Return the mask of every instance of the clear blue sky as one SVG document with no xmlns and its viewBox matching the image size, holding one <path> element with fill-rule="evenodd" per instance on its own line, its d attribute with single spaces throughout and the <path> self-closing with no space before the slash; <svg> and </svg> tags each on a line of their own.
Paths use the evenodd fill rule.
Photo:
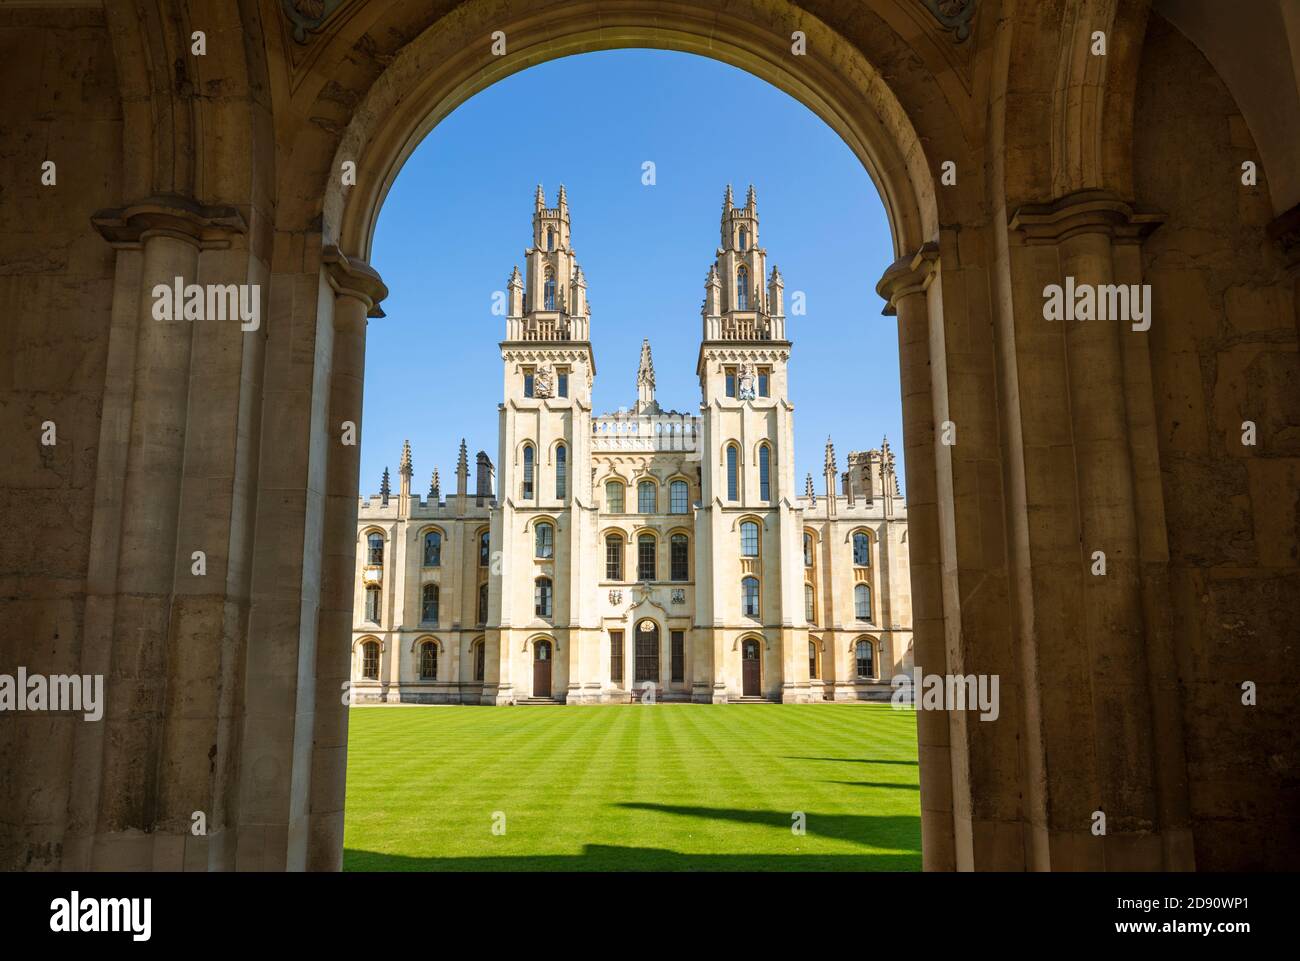
<svg viewBox="0 0 1300 961">
<path fill-rule="evenodd" d="M 641 338 L 650 337 L 656 370 L 656 397 L 665 408 L 697 413 L 701 393 L 695 373 L 705 276 L 715 254 L 724 186 L 731 181 L 741 202 L 751 181 L 757 189 L 761 243 L 784 276 L 788 308 L 792 290 L 806 291 L 807 315 L 787 319 L 798 485 L 809 471 L 821 495 L 825 439 L 832 434 L 841 474 L 849 451 L 876 447 L 887 433 L 903 476 L 897 330 L 873 287 L 893 258 L 886 215 L 871 179 L 841 139 L 799 101 L 745 72 L 706 58 L 664 51 L 628 50 L 578 55 L 529 68 L 472 97 L 435 128 L 401 170 L 380 214 L 371 261 L 390 287 L 384 317 L 368 327 L 362 446 L 362 493 L 377 493 L 384 466 L 391 467 L 394 492 L 402 441 L 412 441 L 415 493 L 427 494 L 432 468 L 439 467 L 444 495 L 452 491 L 459 439 L 468 440 L 472 491 L 474 454 L 481 448 L 496 462 L 504 318 L 491 314 L 493 291 L 502 290 L 529 242 L 535 185 L 542 182 L 551 205 L 561 182 L 567 186 L 574 249 L 587 279 L 596 367 L 594 406 L 597 414 L 633 404 Z M 642 163 L 656 163 L 657 184 L 641 185 Z"/>
</svg>

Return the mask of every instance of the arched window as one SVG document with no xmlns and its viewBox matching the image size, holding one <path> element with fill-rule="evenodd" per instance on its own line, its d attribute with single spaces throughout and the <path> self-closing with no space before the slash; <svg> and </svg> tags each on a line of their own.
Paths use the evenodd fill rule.
<svg viewBox="0 0 1300 961">
<path fill-rule="evenodd" d="M 817 679 L 819 676 L 817 658 L 817 650 L 815 641 L 809 641 L 808 647 L 809 663 L 809 675 L 810 679 Z"/>
<path fill-rule="evenodd" d="M 362 651 L 362 675 L 365 680 L 378 680 L 379 674 L 379 659 L 380 647 L 377 641 L 368 641 L 363 644 Z"/>
<path fill-rule="evenodd" d="M 864 584 L 857 584 L 854 589 L 855 616 L 857 620 L 870 621 L 872 617 L 870 588 Z"/>
<path fill-rule="evenodd" d="M 613 581 L 623 581 L 623 538 L 617 534 L 611 534 L 606 537 L 605 543 L 606 551 L 606 580 Z"/>
<path fill-rule="evenodd" d="M 440 593 L 438 585 L 430 583 L 423 586 L 422 592 L 421 621 L 425 623 L 437 624 L 439 617 L 439 601 Z"/>
<path fill-rule="evenodd" d="M 852 545 L 853 543 L 853 562 L 855 566 L 866 567 L 870 565 L 870 541 L 868 536 L 865 532 L 859 531 L 853 534 Z"/>
<path fill-rule="evenodd" d="M 654 581 L 656 574 L 656 543 L 654 535 L 646 533 L 638 536 L 638 581 Z"/>
<path fill-rule="evenodd" d="M 546 234 L 546 250 L 549 252 L 554 250 L 554 232 L 552 228 L 548 228 Z"/>
<path fill-rule="evenodd" d="M 431 641 L 424 641 L 420 647 L 420 679 L 436 679 L 437 675 L 438 649 L 436 644 Z"/>
<path fill-rule="evenodd" d="M 535 525 L 535 557 L 541 559 L 553 558 L 554 553 L 554 527 L 548 522 L 540 522 Z"/>
<path fill-rule="evenodd" d="M 374 586 L 366 588 L 365 607 L 365 616 L 368 623 L 379 624 L 380 594 L 379 588 Z"/>
<path fill-rule="evenodd" d="M 745 616 L 755 618 L 759 617 L 759 582 L 757 578 L 748 576 L 742 579 L 742 612 Z"/>
<path fill-rule="evenodd" d="M 689 579 L 689 540 L 686 534 L 676 533 L 671 536 L 670 543 L 670 578 L 674 581 L 685 581 Z"/>
<path fill-rule="evenodd" d="M 815 623 L 816 618 L 815 601 L 815 590 L 812 584 L 805 583 L 805 620 L 810 623 Z"/>
<path fill-rule="evenodd" d="M 675 480 L 670 485 L 670 513 L 675 514 L 686 514 L 688 510 L 688 500 L 689 494 L 687 481 Z"/>
<path fill-rule="evenodd" d="M 384 539 L 383 535 L 377 532 L 373 532 L 368 535 L 367 541 L 368 545 L 368 564 L 372 566 L 382 566 L 384 562 Z"/>
<path fill-rule="evenodd" d="M 483 682 L 485 673 L 485 641 L 481 640 L 475 643 L 474 660 L 474 680 L 477 682 Z"/>
<path fill-rule="evenodd" d="M 485 582 L 480 585 L 478 592 L 477 607 L 477 624 L 486 626 L 488 618 L 489 584 Z"/>
<path fill-rule="evenodd" d="M 803 537 L 803 549 L 804 563 L 805 567 L 813 567 L 814 563 L 814 542 L 811 533 L 805 533 Z"/>
<path fill-rule="evenodd" d="M 747 249 L 747 232 L 746 227 L 741 226 L 738 231 L 738 249 L 743 252 Z"/>
<path fill-rule="evenodd" d="M 855 649 L 856 673 L 859 678 L 875 678 L 874 657 L 874 646 L 870 640 L 863 639 L 856 642 Z"/>
<path fill-rule="evenodd" d="M 556 282 L 553 272 L 548 268 L 545 274 L 544 289 L 544 310 L 556 310 Z"/>
<path fill-rule="evenodd" d="M 635 682 L 639 684 L 647 681 L 654 682 L 659 681 L 659 628 L 655 622 L 647 620 L 640 622 L 635 633 Z"/>
<path fill-rule="evenodd" d="M 491 558 L 490 543 L 490 530 L 484 530 L 479 535 L 479 558 L 478 563 L 480 567 L 489 567 Z"/>
<path fill-rule="evenodd" d="M 424 537 L 424 547 L 423 566 L 428 567 L 435 567 L 440 566 L 442 535 L 439 531 L 428 531 Z"/>
<path fill-rule="evenodd" d="M 770 475 L 770 448 L 766 443 L 759 447 L 759 466 L 760 500 L 767 501 L 771 500 Z"/>
<path fill-rule="evenodd" d="M 624 512 L 624 484 L 619 481 L 612 480 L 607 482 L 605 486 L 606 500 L 606 509 L 608 513 L 616 514 Z"/>
<path fill-rule="evenodd" d="M 737 269 L 736 309 L 740 310 L 744 310 L 748 309 L 748 272 L 746 267 L 742 265 Z"/>
<path fill-rule="evenodd" d="M 525 445 L 523 452 L 523 467 L 522 500 L 532 500 L 534 496 L 535 451 L 531 445 Z"/>
<path fill-rule="evenodd" d="M 652 514 L 656 512 L 657 491 L 654 482 L 646 480 L 639 483 L 638 488 L 638 512 L 644 514 Z"/>
<path fill-rule="evenodd" d="M 559 444 L 556 449 L 555 486 L 557 499 L 563 500 L 566 496 L 567 480 L 567 447 L 563 444 Z"/>
<path fill-rule="evenodd" d="M 540 577 L 535 580 L 535 614 L 540 617 L 550 617 L 552 609 L 552 583 L 549 577 Z"/>
<path fill-rule="evenodd" d="M 759 553 L 759 525 L 753 521 L 746 521 L 741 524 L 740 530 L 741 536 L 741 553 L 743 557 L 757 557 Z"/>
<path fill-rule="evenodd" d="M 727 501 L 738 501 L 738 484 L 739 448 L 733 443 L 726 448 L 726 456 Z"/>
</svg>

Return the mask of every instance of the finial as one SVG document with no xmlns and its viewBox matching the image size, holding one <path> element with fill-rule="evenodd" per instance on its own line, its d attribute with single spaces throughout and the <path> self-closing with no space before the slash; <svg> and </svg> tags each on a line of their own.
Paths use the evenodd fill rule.
<svg viewBox="0 0 1300 961">
<path fill-rule="evenodd" d="M 411 449 L 409 439 L 404 441 L 403 449 L 399 466 L 399 473 L 406 476 L 412 475 L 412 460 Z"/>
<path fill-rule="evenodd" d="M 724 208 L 730 209 L 734 203 L 732 188 L 731 184 L 727 184 L 724 196 Z"/>
<path fill-rule="evenodd" d="M 537 186 L 535 198 L 535 206 L 540 209 L 545 207 L 545 201 L 543 187 L 540 183 Z"/>
<path fill-rule="evenodd" d="M 806 475 L 805 495 L 815 507 L 816 501 L 816 497 L 811 472 Z"/>
<path fill-rule="evenodd" d="M 650 345 L 648 338 L 644 338 L 642 346 L 638 376 L 638 384 L 647 383 L 653 386 L 655 382 L 655 378 Z"/>
<path fill-rule="evenodd" d="M 381 488 L 380 492 L 383 504 L 387 504 L 391 493 L 389 469 L 385 466 L 381 482 Z"/>
<path fill-rule="evenodd" d="M 431 484 L 430 488 L 429 499 L 435 501 L 440 497 L 440 479 L 438 470 L 435 466 L 432 473 Z"/>
<path fill-rule="evenodd" d="M 558 200 L 558 206 L 563 207 L 567 206 L 567 197 L 565 185 L 561 184 L 559 189 Z"/>
<path fill-rule="evenodd" d="M 827 470 L 833 472 L 836 470 L 834 449 L 831 437 L 828 434 L 825 450 L 825 466 Z"/>
<path fill-rule="evenodd" d="M 747 197 L 747 207 L 752 208 L 756 208 L 756 192 L 753 184 L 751 183 L 748 188 Z"/>
<path fill-rule="evenodd" d="M 459 449 L 458 465 L 457 469 L 459 473 L 463 471 L 467 472 L 468 468 L 467 457 L 467 447 L 465 439 L 463 437 Z"/>
<path fill-rule="evenodd" d="M 508 286 L 512 288 L 523 286 L 522 278 L 517 265 L 515 265 L 508 281 Z"/>
</svg>

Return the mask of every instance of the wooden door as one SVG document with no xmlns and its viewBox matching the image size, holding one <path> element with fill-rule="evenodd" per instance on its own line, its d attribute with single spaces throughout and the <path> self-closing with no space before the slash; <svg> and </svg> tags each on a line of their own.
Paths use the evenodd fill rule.
<svg viewBox="0 0 1300 961">
<path fill-rule="evenodd" d="M 551 644 L 546 641 L 538 641 L 534 646 L 533 696 L 540 698 L 551 698 Z"/>
<path fill-rule="evenodd" d="M 755 640 L 745 640 L 742 646 L 742 677 L 743 685 L 742 694 L 746 697 L 760 697 L 761 685 L 761 678 L 760 643 Z"/>
</svg>

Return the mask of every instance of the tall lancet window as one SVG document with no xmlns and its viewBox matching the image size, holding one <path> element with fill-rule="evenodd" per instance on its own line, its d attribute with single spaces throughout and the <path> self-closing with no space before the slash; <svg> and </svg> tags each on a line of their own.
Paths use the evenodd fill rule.
<svg viewBox="0 0 1300 961">
<path fill-rule="evenodd" d="M 738 233 L 738 249 L 743 252 L 747 249 L 747 231 L 745 227 L 741 226 Z"/>
<path fill-rule="evenodd" d="M 548 252 L 554 250 L 554 230 L 548 227 L 546 235 L 546 248 Z"/>
<path fill-rule="evenodd" d="M 743 265 L 738 268 L 737 275 L 736 309 L 740 310 L 744 310 L 748 309 L 748 275 L 747 268 Z"/>
<path fill-rule="evenodd" d="M 556 301 L 556 282 L 552 271 L 549 268 L 546 272 L 544 284 L 544 309 L 549 310 L 554 310 Z"/>
<path fill-rule="evenodd" d="M 556 498 L 563 500 L 567 495 L 567 449 L 564 444 L 559 444 L 556 449 L 555 478 Z"/>
</svg>

